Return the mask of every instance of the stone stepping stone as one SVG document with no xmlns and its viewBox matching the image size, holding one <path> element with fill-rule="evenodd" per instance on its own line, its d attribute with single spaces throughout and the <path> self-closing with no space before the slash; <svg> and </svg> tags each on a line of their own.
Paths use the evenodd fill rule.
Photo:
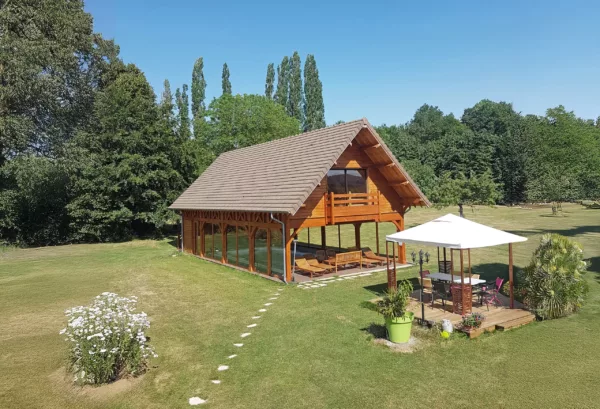
<svg viewBox="0 0 600 409">
<path fill-rule="evenodd" d="M 344 279 L 343 278 L 339 278 L 335 281 L 344 281 Z"/>
<path fill-rule="evenodd" d="M 225 365 L 221 365 L 216 369 L 219 371 L 225 371 L 229 369 L 229 366 Z"/>
<path fill-rule="evenodd" d="M 264 309 L 259 309 L 259 312 L 266 312 L 267 310 L 263 308 Z"/>
<path fill-rule="evenodd" d="M 250 333 L 242 333 L 241 336 L 241 338 L 244 338 L 249 336 L 250 335 L 252 334 Z"/>
<path fill-rule="evenodd" d="M 214 384 L 220 384 L 221 382 L 221 380 L 211 380 L 211 383 Z"/>
<path fill-rule="evenodd" d="M 279 298 L 277 297 L 271 297 L 273 298 L 269 298 L 269 300 L 276 300 Z"/>
<path fill-rule="evenodd" d="M 270 306 L 274 303 L 265 303 L 264 306 Z"/>
<path fill-rule="evenodd" d="M 236 355 L 238 354 L 233 354 L 227 357 L 228 359 L 232 359 L 238 356 Z"/>
<path fill-rule="evenodd" d="M 253 324 L 247 325 L 247 328 L 253 328 L 257 326 L 256 322 L 255 324 Z"/>
<path fill-rule="evenodd" d="M 262 317 L 260 316 L 253 316 L 252 319 L 259 319 Z"/>
<path fill-rule="evenodd" d="M 319 287 L 323 287 L 327 286 L 327 284 L 319 284 Z"/>
<path fill-rule="evenodd" d="M 243 346 L 243 343 L 235 343 L 233 344 L 235 347 L 239 347 L 238 348 Z"/>
<path fill-rule="evenodd" d="M 299 288 L 306 289 L 310 289 L 310 287 L 301 287 Z"/>
<path fill-rule="evenodd" d="M 207 401 L 198 397 L 191 397 L 193 398 L 189 398 L 189 405 L 194 406 L 203 404 L 207 402 Z"/>
</svg>

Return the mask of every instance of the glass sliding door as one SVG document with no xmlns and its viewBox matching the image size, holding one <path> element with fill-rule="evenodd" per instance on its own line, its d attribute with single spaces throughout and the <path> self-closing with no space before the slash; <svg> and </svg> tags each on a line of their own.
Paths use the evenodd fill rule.
<svg viewBox="0 0 600 409">
<path fill-rule="evenodd" d="M 267 235 L 267 230 L 263 229 L 258 229 L 255 234 L 254 249 L 254 267 L 256 271 L 261 273 L 268 274 L 268 258 Z"/>
<path fill-rule="evenodd" d="M 271 230 L 270 252 L 271 262 L 271 275 L 279 275 L 283 276 L 284 272 L 283 253 L 283 238 L 281 230 Z"/>
<path fill-rule="evenodd" d="M 227 226 L 226 233 L 227 237 L 227 241 L 226 262 L 233 265 L 238 265 L 237 252 L 238 247 L 237 238 L 237 230 L 236 226 Z"/>
<path fill-rule="evenodd" d="M 238 259 L 237 266 L 248 269 L 249 267 L 249 248 L 248 231 L 245 226 L 238 226 L 237 233 L 237 245 L 238 243 L 237 252 Z"/>
</svg>

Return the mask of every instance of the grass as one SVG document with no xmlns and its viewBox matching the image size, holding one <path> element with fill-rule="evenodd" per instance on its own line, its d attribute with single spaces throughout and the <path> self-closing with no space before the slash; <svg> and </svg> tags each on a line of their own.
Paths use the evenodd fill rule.
<svg viewBox="0 0 600 409">
<path fill-rule="evenodd" d="M 581 313 L 564 319 L 537 323 L 512 331 L 483 336 L 471 341 L 457 336 L 446 342 L 429 333 L 420 333 L 426 345 L 414 354 L 396 354 L 373 344 L 368 329 L 383 319 L 360 305 L 386 282 L 385 273 L 332 284 L 325 288 L 302 290 L 289 285 L 259 321 L 248 338 L 239 338 L 255 313 L 281 285 L 259 277 L 177 253 L 167 241 L 137 241 L 119 244 L 78 245 L 8 251 L 0 254 L 0 407 L 95 408 L 185 408 L 189 397 L 198 396 L 209 399 L 208 407 L 229 408 L 311 408 L 488 407 L 597 407 L 600 396 L 600 361 L 597 357 L 600 328 L 600 231 L 598 211 L 565 204 L 564 216 L 550 217 L 550 209 L 482 208 L 466 214 L 468 218 L 529 237 L 530 241 L 515 245 L 515 265 L 524 267 L 543 232 L 554 231 L 579 240 L 593 264 L 588 277 L 592 291 Z M 91 393 L 70 387 L 61 378 L 66 346 L 58 332 L 65 323 L 63 312 L 68 307 L 85 304 L 104 290 L 140 297 L 140 309 L 148 313 L 153 323 L 149 333 L 159 356 L 151 370 L 134 384 L 115 392 L 103 387 Z M 473 270 L 489 277 L 505 273 L 508 249 L 499 247 L 472 251 Z M 407 216 L 407 227 L 456 209 L 413 209 Z M 363 244 L 373 246 L 373 226 L 363 225 Z M 342 241 L 353 241 L 353 231 L 344 229 Z M 400 271 L 401 277 L 415 277 L 415 268 Z M 216 372 L 219 364 L 230 364 L 229 372 Z M 381 224 L 381 233 L 392 233 L 393 227 Z M 222 385 L 210 385 L 210 379 L 222 379 Z M 232 346 L 235 341 L 246 344 L 240 350 Z M 225 358 L 235 352 L 239 357 L 229 361 Z M 337 230 L 328 234 L 337 240 Z"/>
</svg>

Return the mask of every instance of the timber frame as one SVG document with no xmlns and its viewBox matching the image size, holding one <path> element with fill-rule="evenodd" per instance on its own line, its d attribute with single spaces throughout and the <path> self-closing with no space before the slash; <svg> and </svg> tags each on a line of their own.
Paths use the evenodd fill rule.
<svg viewBox="0 0 600 409">
<path fill-rule="evenodd" d="M 404 230 L 404 216 L 411 207 L 430 204 L 367 121 L 364 119 L 266 143 L 259 151 L 258 145 L 229 152 L 220 156 L 170 208 L 180 211 L 182 219 L 182 251 L 215 262 L 230 265 L 268 276 L 280 276 L 286 283 L 293 280 L 293 256 L 294 239 L 305 229 L 319 227 L 321 231 L 321 245 L 325 249 L 325 227 L 346 224 L 355 225 L 355 247 L 361 248 L 360 226 L 364 223 L 375 223 L 376 239 L 375 251 L 379 254 L 379 223 L 391 222 L 398 232 Z M 332 186 L 340 186 L 338 177 L 343 169 L 346 193 L 336 193 Z M 406 263 L 405 245 L 397 245 L 397 263 Z M 300 152 L 300 162 L 281 156 L 286 151 Z M 264 163 L 280 163 L 283 158 L 291 164 L 272 170 Z M 322 143 L 334 147 L 333 153 L 311 146 Z M 349 190 L 349 180 L 360 185 L 358 190 Z"/>
</svg>

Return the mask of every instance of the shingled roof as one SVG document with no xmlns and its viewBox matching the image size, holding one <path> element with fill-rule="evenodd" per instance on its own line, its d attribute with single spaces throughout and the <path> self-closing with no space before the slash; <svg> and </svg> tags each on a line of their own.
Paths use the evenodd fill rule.
<svg viewBox="0 0 600 409">
<path fill-rule="evenodd" d="M 171 209 L 190 210 L 216 210 L 276 212 L 295 214 L 311 193 L 362 129 L 367 128 L 393 162 L 396 168 L 408 182 L 408 190 L 418 202 L 411 204 L 430 205 L 427 199 L 400 165 L 365 118 L 358 120 L 227 152 L 220 155 L 170 207 Z"/>
</svg>

